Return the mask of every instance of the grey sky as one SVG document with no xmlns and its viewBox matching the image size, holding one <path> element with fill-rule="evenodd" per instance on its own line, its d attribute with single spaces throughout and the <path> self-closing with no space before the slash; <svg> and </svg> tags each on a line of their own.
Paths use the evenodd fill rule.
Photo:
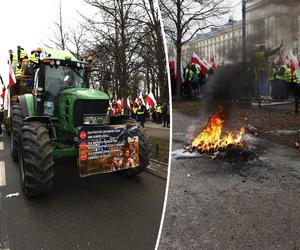
<svg viewBox="0 0 300 250">
<path fill-rule="evenodd" d="M 16 53 L 16 47 L 19 45 L 25 48 L 28 54 L 32 50 L 38 47 L 43 47 L 44 43 L 49 43 L 48 39 L 52 34 L 50 27 L 53 27 L 53 23 L 56 19 L 59 8 L 59 0 L 28 0 L 24 1 L 20 0 L 13 0 L 3 1 L 0 2 L 0 30 L 1 34 L 0 53 L 0 72 L 3 76 L 5 81 L 7 78 L 7 68 L 8 50 L 13 49 Z M 77 11 L 83 12 L 87 12 L 89 9 L 83 1 L 84 0 L 62 0 L 63 18 L 66 26 L 73 26 L 75 27 L 79 18 Z"/>
</svg>

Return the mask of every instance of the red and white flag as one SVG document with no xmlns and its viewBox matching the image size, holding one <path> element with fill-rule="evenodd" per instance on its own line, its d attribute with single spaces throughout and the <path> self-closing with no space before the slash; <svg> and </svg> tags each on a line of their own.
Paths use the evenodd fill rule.
<svg viewBox="0 0 300 250">
<path fill-rule="evenodd" d="M 298 79 L 300 79 L 300 64 L 296 57 L 291 50 L 285 52 L 286 54 L 286 58 L 290 61 L 291 65 L 291 71 L 292 69 L 295 73 Z"/>
<path fill-rule="evenodd" d="M 14 73 L 12 64 L 10 62 L 9 67 L 9 81 L 7 87 L 7 88 L 11 88 L 10 87 L 16 84 L 16 80 L 15 75 Z"/>
<path fill-rule="evenodd" d="M 0 74 L 0 98 L 4 99 L 5 93 L 5 86 L 3 82 L 2 76 Z"/>
<path fill-rule="evenodd" d="M 1 84 L 0 87 L 0 96 L 3 100 L 5 96 L 5 88 L 3 84 Z"/>
<path fill-rule="evenodd" d="M 195 52 L 193 52 L 193 56 L 191 62 L 195 64 L 198 64 L 200 67 L 201 71 L 203 74 L 207 74 L 210 68 L 209 64 L 203 60 L 199 57 L 198 56 Z"/>
<path fill-rule="evenodd" d="M 124 98 L 123 98 L 120 100 L 121 99 L 117 100 L 116 104 L 117 102 L 117 107 L 119 112 L 123 111 L 122 110 L 122 109 L 124 102 Z"/>
<path fill-rule="evenodd" d="M 145 105 L 145 102 L 143 98 L 142 94 L 141 92 L 138 98 L 137 98 L 135 102 L 139 104 L 141 104 Z"/>
<path fill-rule="evenodd" d="M 176 61 L 174 60 L 170 61 L 169 60 L 169 64 L 170 72 L 173 72 L 174 77 L 176 80 L 176 73 L 177 75 L 176 68 Z"/>
<path fill-rule="evenodd" d="M 217 67 L 215 61 L 214 56 L 212 56 L 211 59 L 211 64 L 212 62 L 211 66 L 213 70 L 214 71 L 215 71 Z"/>
<path fill-rule="evenodd" d="M 157 103 L 154 96 L 152 92 L 150 92 L 146 98 L 145 99 L 145 100 L 149 105 L 153 107 L 157 106 Z"/>
</svg>

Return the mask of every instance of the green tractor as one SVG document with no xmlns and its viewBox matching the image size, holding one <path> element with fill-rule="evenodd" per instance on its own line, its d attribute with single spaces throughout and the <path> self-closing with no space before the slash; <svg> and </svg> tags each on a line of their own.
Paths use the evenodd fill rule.
<svg viewBox="0 0 300 250">
<path fill-rule="evenodd" d="M 108 111 L 110 96 L 98 90 L 89 89 L 87 72 L 89 66 L 86 62 L 78 60 L 70 52 L 53 49 L 41 51 L 39 61 L 36 65 L 32 76 L 33 86 L 32 92 L 17 96 L 15 103 L 11 106 L 10 121 L 11 155 L 14 161 L 19 162 L 22 189 L 26 196 L 36 196 L 49 192 L 54 184 L 54 160 L 63 157 L 73 157 L 78 159 L 79 172 L 81 177 L 96 174 L 118 171 L 126 176 L 134 176 L 145 170 L 149 162 L 150 145 L 145 130 L 129 117 L 124 115 L 110 116 Z"/>
</svg>

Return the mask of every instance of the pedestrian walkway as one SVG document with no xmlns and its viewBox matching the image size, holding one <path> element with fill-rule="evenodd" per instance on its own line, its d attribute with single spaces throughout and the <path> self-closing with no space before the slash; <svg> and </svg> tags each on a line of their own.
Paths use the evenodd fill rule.
<svg viewBox="0 0 300 250">
<path fill-rule="evenodd" d="M 293 101 L 286 101 L 278 102 L 275 101 L 271 102 L 261 103 L 261 108 L 267 109 L 271 109 L 281 111 L 291 112 L 295 112 L 295 102 Z M 251 105 L 252 106 L 254 107 L 258 107 L 258 102 L 252 102 Z"/>
<path fill-rule="evenodd" d="M 160 138 L 164 138 L 168 139 L 170 136 L 170 128 L 163 127 L 163 125 L 161 124 L 157 124 L 150 121 L 147 121 L 144 126 L 147 128 L 148 134 L 151 136 Z"/>
<path fill-rule="evenodd" d="M 157 129 L 161 129 L 169 131 L 170 129 L 171 128 L 163 127 L 163 122 L 162 124 L 158 124 L 151 121 L 147 121 L 145 124 L 145 127 L 150 128 Z"/>
</svg>

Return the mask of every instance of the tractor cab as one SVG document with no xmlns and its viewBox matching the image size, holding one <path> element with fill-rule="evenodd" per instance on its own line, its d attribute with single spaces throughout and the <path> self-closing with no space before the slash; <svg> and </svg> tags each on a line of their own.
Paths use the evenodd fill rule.
<svg viewBox="0 0 300 250">
<path fill-rule="evenodd" d="M 71 53 L 64 51 L 60 51 L 53 49 L 48 49 L 41 54 L 40 64 L 35 73 L 34 80 L 34 84 L 33 91 L 35 94 L 36 106 L 38 115 L 52 116 L 56 116 L 58 111 L 58 98 L 62 91 L 66 89 L 77 88 L 88 88 L 87 77 L 86 70 L 88 66 L 85 62 L 77 60 Z"/>
</svg>

